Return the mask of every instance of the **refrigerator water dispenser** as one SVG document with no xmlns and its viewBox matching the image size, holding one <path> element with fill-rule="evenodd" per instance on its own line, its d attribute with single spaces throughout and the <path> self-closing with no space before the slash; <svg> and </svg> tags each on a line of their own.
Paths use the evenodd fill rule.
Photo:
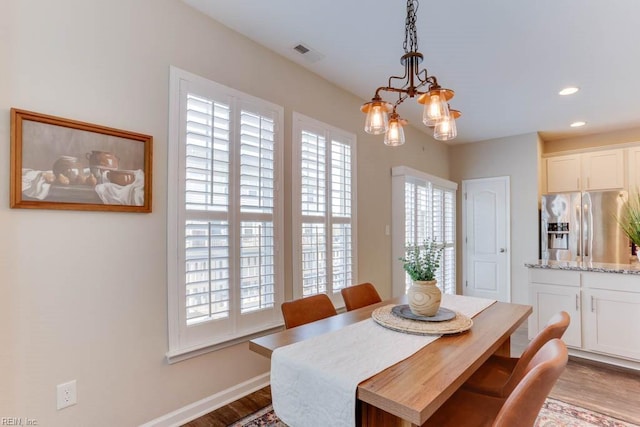
<svg viewBox="0 0 640 427">
<path fill-rule="evenodd" d="M 547 229 L 547 247 L 550 249 L 569 250 L 569 223 L 565 222 L 560 222 L 558 223 L 549 223 Z"/>
</svg>

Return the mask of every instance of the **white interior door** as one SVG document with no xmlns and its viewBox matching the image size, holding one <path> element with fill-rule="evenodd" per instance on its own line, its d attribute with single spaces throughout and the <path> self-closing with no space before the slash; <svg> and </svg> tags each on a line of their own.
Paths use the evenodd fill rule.
<svg viewBox="0 0 640 427">
<path fill-rule="evenodd" d="M 466 180 L 462 182 L 463 222 L 463 261 L 463 294 L 466 295 L 493 299 L 506 302 L 510 302 L 510 253 L 508 245 L 510 238 L 509 190 L 510 186 L 509 177 L 495 177 L 482 179 Z"/>
</svg>

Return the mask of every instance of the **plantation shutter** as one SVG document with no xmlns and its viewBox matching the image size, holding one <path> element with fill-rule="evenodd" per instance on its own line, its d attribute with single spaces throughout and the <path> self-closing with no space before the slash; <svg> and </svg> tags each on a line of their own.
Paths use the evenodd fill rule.
<svg viewBox="0 0 640 427">
<path fill-rule="evenodd" d="M 172 67 L 171 134 L 175 135 L 169 155 L 170 174 L 168 227 L 170 322 L 170 358 L 211 346 L 237 340 L 282 324 L 278 305 L 283 299 L 283 264 L 278 245 L 283 239 L 283 202 L 279 194 L 282 181 L 283 138 L 282 134 L 283 108 Z M 176 256 L 177 265 L 170 264 Z"/>
<path fill-rule="evenodd" d="M 355 182 L 353 174 L 355 170 L 355 136 L 294 112 L 292 167 L 292 191 L 294 242 L 294 260 L 294 299 L 326 292 L 338 305 L 343 304 L 339 293 L 342 288 L 353 285 L 356 278 L 355 231 Z"/>
<path fill-rule="evenodd" d="M 436 273 L 438 285 L 444 293 L 456 294 L 455 263 L 455 210 L 456 184 L 404 167 L 398 167 L 393 170 L 393 176 L 394 182 L 393 191 L 400 193 L 394 195 L 394 200 L 401 200 L 403 208 L 400 214 L 394 203 L 394 230 L 401 231 L 401 236 L 394 235 L 394 261 L 401 256 L 406 256 L 407 249 L 416 245 L 422 245 L 426 239 L 431 239 L 444 247 L 439 268 Z M 402 279 L 404 293 L 412 284 L 411 278 L 403 271 L 399 263 L 394 265 L 394 280 Z"/>
</svg>

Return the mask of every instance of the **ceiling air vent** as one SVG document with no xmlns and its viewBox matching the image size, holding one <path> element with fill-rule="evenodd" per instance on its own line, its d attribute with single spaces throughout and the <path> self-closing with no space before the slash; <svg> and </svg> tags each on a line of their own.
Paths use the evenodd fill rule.
<svg viewBox="0 0 640 427">
<path fill-rule="evenodd" d="M 299 44 L 295 46 L 294 49 L 295 50 L 300 53 L 303 54 L 305 54 L 311 50 L 309 49 L 303 45 L 301 44 Z"/>
<path fill-rule="evenodd" d="M 307 62 L 313 63 L 318 61 L 324 58 L 324 55 L 320 53 L 305 43 L 298 43 L 293 46 L 293 50 L 300 54 Z"/>
</svg>

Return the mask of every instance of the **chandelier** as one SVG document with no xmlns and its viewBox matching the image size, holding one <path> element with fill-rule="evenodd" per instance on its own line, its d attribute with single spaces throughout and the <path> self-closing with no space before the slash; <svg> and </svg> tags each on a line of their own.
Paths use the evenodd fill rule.
<svg viewBox="0 0 640 427">
<path fill-rule="evenodd" d="M 423 61 L 423 56 L 418 50 L 418 42 L 416 32 L 416 14 L 418 7 L 418 0 L 407 0 L 407 14 L 405 28 L 405 37 L 403 45 L 405 53 L 400 60 L 401 64 L 405 67 L 404 76 L 390 76 L 387 86 L 377 88 L 375 95 L 370 102 L 365 103 L 361 108 L 362 112 L 367 114 L 364 129 L 367 133 L 375 135 L 385 134 L 384 143 L 389 146 L 398 146 L 404 144 L 405 140 L 403 127 L 407 124 L 407 120 L 402 119 L 396 111 L 397 107 L 406 99 L 418 96 L 417 102 L 424 105 L 423 122 L 426 126 L 434 129 L 434 139 L 444 141 L 455 139 L 457 133 L 455 120 L 462 115 L 459 111 L 450 108 L 448 102 L 454 95 L 454 91 L 440 87 L 435 76 L 429 76 L 426 69 L 419 70 L 419 64 Z M 384 101 L 380 95 L 381 91 L 396 93 L 398 97 L 394 104 Z M 403 85 L 394 87 L 392 83 L 399 80 Z"/>
</svg>

